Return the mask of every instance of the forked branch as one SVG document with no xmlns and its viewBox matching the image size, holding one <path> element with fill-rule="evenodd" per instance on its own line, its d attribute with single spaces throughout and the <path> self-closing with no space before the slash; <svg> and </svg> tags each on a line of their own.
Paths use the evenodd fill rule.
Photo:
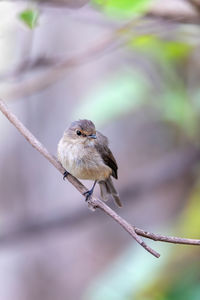
<svg viewBox="0 0 200 300">
<path fill-rule="evenodd" d="M 183 239 L 179 238 L 159 236 L 151 233 L 146 232 L 135 227 L 130 224 L 125 220 L 98 198 L 92 196 L 88 202 L 89 205 L 93 208 L 99 208 L 112 218 L 124 228 L 141 246 L 153 255 L 158 258 L 160 257 L 160 254 L 151 248 L 144 242 L 140 236 L 143 236 L 151 239 L 170 242 L 173 243 L 180 243 L 185 244 L 200 245 L 200 240 Z M 0 99 L 0 110 L 8 119 L 18 130 L 34 148 L 40 152 L 59 172 L 63 174 L 65 170 L 55 157 L 51 155 L 48 151 L 35 137 L 22 123 L 8 108 L 4 102 Z M 73 176 L 70 173 L 67 177 L 68 181 L 83 195 L 88 189 L 78 180 Z"/>
</svg>

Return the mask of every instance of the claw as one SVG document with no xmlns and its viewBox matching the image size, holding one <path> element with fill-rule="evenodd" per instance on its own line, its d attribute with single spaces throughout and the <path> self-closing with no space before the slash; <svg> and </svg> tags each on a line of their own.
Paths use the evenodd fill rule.
<svg viewBox="0 0 200 300">
<path fill-rule="evenodd" d="M 89 190 L 82 194 L 85 196 L 85 201 L 87 202 L 93 193 L 93 189 L 92 189 L 90 190 Z"/>
<path fill-rule="evenodd" d="M 63 180 L 65 180 L 65 179 L 69 173 L 70 172 L 65 171 L 63 175 Z"/>
<path fill-rule="evenodd" d="M 94 189 L 94 188 L 96 184 L 97 180 L 95 180 L 93 185 L 91 189 L 92 190 L 89 190 L 82 194 L 86 196 L 85 201 L 88 201 L 91 196 L 92 196 Z"/>
</svg>

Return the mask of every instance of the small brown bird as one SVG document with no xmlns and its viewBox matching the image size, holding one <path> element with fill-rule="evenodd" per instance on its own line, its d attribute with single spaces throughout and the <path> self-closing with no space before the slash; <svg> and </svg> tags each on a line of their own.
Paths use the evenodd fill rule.
<svg viewBox="0 0 200 300">
<path fill-rule="evenodd" d="M 58 159 L 67 171 L 62 175 L 64 175 L 63 179 L 67 176 L 68 172 L 79 179 L 94 180 L 94 183 L 91 190 L 86 192 L 86 201 L 92 194 L 97 181 L 100 185 L 101 197 L 106 202 L 111 194 L 112 196 L 118 206 L 122 207 L 119 196 L 113 184 L 111 177 L 118 178 L 117 173 L 118 167 L 115 159 L 111 151 L 108 146 L 108 139 L 102 134 L 95 129 L 95 126 L 91 120 L 80 120 L 78 121 L 72 122 L 69 128 L 65 130 L 63 136 L 59 142 L 57 151 L 58 155 Z"/>
</svg>

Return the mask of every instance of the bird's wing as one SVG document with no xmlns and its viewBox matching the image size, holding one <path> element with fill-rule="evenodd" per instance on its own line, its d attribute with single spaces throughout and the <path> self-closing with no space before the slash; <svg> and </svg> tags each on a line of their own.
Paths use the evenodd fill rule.
<svg viewBox="0 0 200 300">
<path fill-rule="evenodd" d="M 118 168 L 117 163 L 111 151 L 108 146 L 108 140 L 104 135 L 97 131 L 97 139 L 95 145 L 95 146 L 97 150 L 101 156 L 105 164 L 111 168 L 112 170 L 112 176 L 117 179 L 118 177 L 117 172 Z"/>
</svg>

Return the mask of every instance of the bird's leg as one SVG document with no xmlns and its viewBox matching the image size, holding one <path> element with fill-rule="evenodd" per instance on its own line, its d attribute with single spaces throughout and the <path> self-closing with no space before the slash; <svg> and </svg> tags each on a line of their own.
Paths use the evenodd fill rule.
<svg viewBox="0 0 200 300">
<path fill-rule="evenodd" d="M 89 201 L 88 200 L 91 196 L 93 193 L 95 186 L 97 182 L 97 180 L 95 180 L 93 185 L 91 189 L 92 190 L 89 190 L 82 195 L 85 195 L 86 196 L 85 201 Z"/>
<path fill-rule="evenodd" d="M 66 178 L 68 174 L 71 174 L 67 171 L 66 170 L 63 174 L 63 180 L 65 180 L 65 178 Z"/>
</svg>

